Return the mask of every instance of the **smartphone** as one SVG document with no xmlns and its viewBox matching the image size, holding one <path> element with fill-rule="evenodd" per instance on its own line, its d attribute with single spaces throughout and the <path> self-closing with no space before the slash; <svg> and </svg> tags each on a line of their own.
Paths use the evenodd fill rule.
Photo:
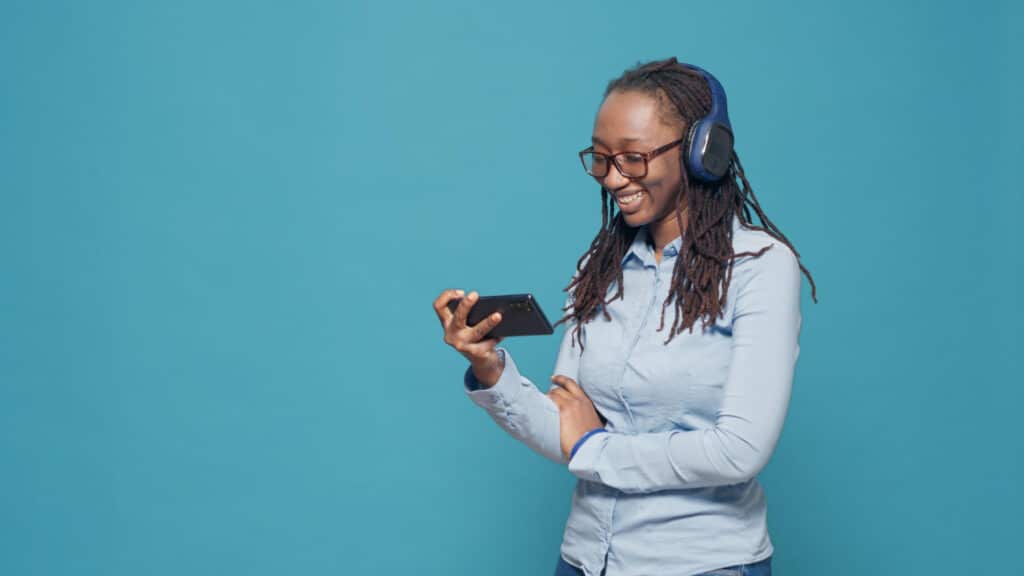
<svg viewBox="0 0 1024 576">
<path fill-rule="evenodd" d="M 553 328 L 540 306 L 530 293 L 487 296 L 480 296 L 469 312 L 467 318 L 467 326 L 473 326 L 495 312 L 500 312 L 502 316 L 501 322 L 485 335 L 484 339 L 512 336 L 539 335 L 548 335 L 553 333 Z M 455 311 L 462 299 L 458 298 L 449 301 L 448 306 L 451 311 Z"/>
</svg>

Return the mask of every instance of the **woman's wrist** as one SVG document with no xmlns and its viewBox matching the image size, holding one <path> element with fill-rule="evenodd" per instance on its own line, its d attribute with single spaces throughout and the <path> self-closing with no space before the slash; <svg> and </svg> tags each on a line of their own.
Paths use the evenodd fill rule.
<svg viewBox="0 0 1024 576">
<path fill-rule="evenodd" d="M 504 350 L 496 348 L 494 357 L 479 365 L 475 363 L 472 364 L 472 370 L 474 376 L 480 384 L 482 388 L 490 388 L 494 386 L 500 378 L 504 370 L 505 362 Z"/>
</svg>

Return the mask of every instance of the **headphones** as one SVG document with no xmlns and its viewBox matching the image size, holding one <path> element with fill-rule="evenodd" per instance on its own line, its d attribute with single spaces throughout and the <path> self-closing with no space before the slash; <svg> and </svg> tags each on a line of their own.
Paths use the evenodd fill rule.
<svg viewBox="0 0 1024 576">
<path fill-rule="evenodd" d="M 707 182 L 717 181 L 725 175 L 730 165 L 734 142 L 734 138 L 728 117 L 726 95 L 722 86 L 714 76 L 705 70 L 694 65 L 678 62 L 683 66 L 699 73 L 704 77 L 710 88 L 712 103 L 711 111 L 707 115 L 693 123 L 683 146 L 684 160 L 690 174 L 700 180 Z"/>
</svg>

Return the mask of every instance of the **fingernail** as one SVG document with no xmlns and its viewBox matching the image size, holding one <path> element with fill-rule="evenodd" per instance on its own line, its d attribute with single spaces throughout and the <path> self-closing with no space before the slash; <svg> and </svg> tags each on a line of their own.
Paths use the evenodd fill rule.
<svg viewBox="0 0 1024 576">
<path fill-rule="evenodd" d="M 460 296 L 460 297 L 464 295 L 464 291 L 460 289 L 461 290 L 456 290 L 456 295 Z"/>
</svg>

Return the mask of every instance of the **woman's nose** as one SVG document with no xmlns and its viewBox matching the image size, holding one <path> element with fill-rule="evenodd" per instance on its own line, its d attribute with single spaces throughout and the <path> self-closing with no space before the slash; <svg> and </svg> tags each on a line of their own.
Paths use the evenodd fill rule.
<svg viewBox="0 0 1024 576">
<path fill-rule="evenodd" d="M 609 167 L 608 172 L 602 180 L 603 186 L 609 190 L 615 191 L 628 186 L 630 181 L 625 177 L 622 174 L 613 162 Z"/>
</svg>

